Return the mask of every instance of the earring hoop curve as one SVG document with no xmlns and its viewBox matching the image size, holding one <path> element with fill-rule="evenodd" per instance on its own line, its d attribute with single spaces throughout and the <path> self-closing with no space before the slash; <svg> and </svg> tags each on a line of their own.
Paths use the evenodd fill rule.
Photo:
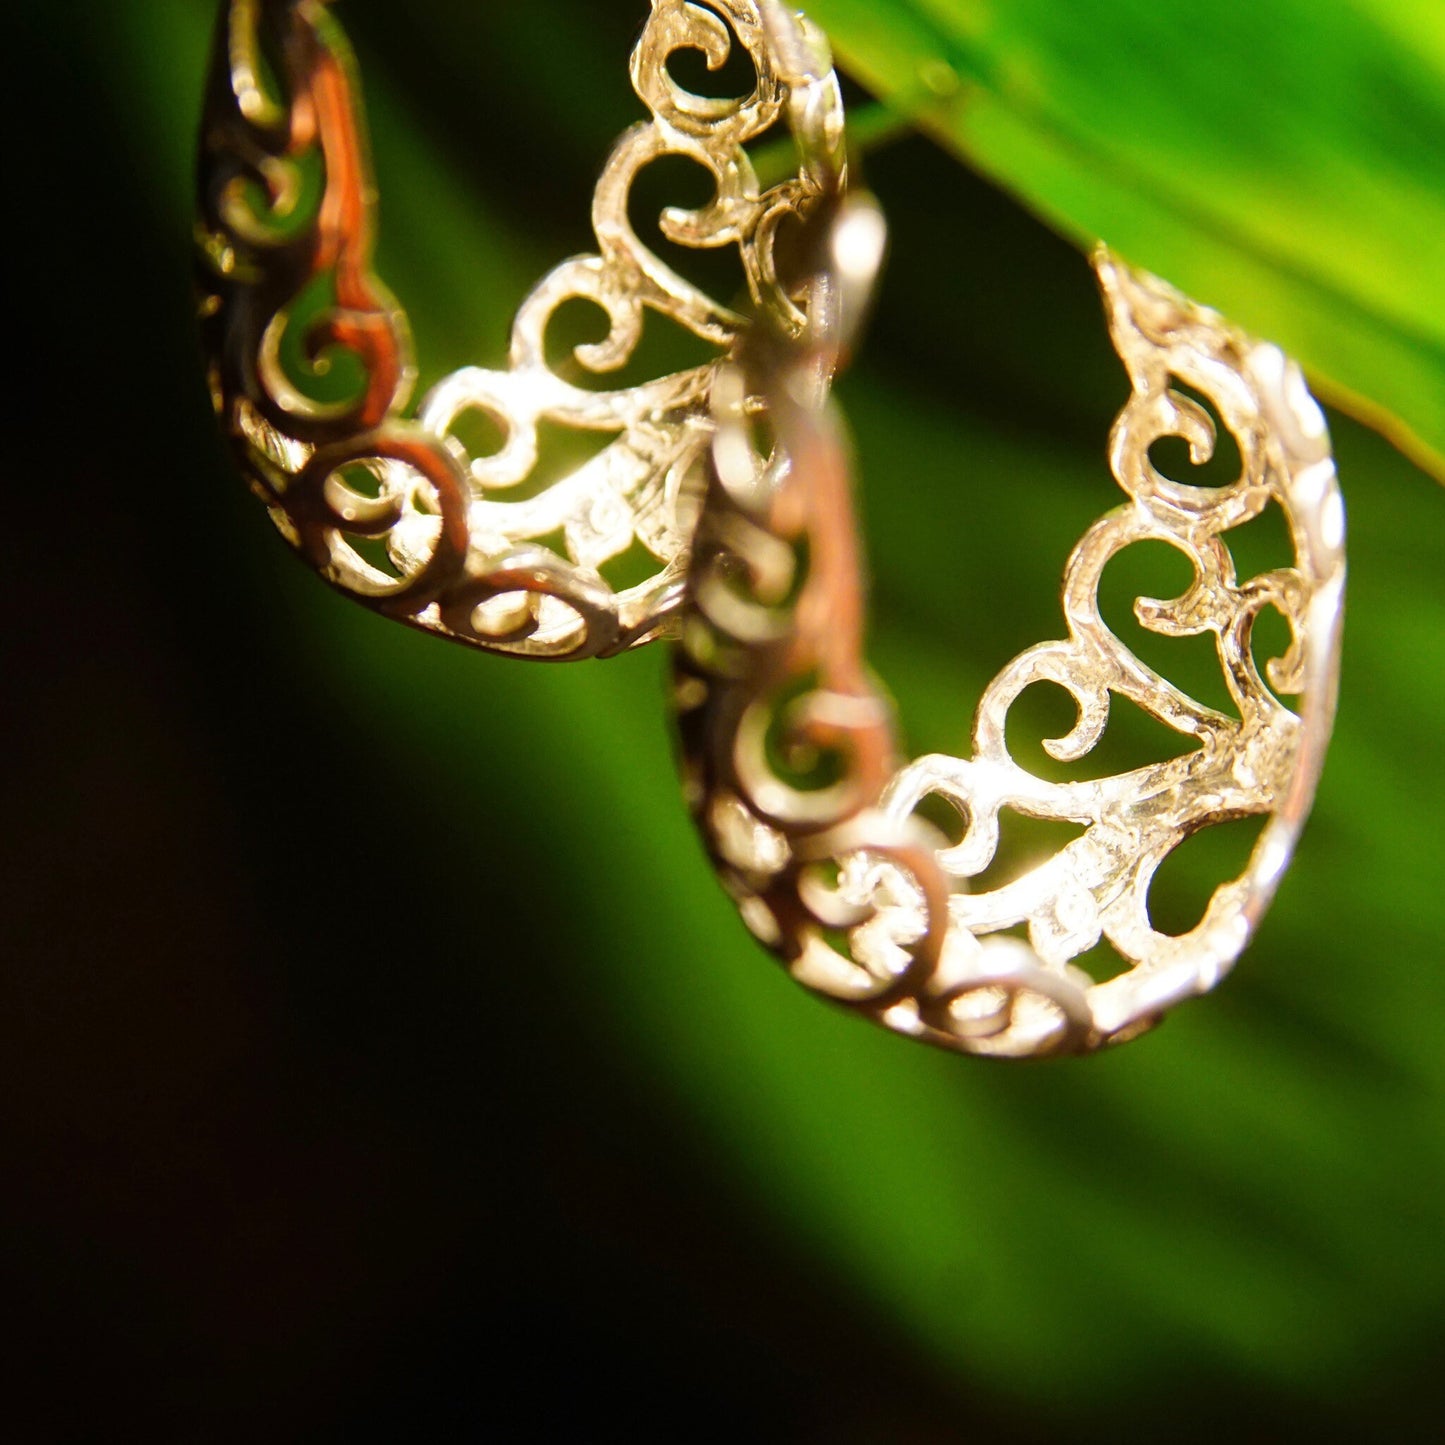
<svg viewBox="0 0 1445 1445">
<path fill-rule="evenodd" d="M 372 270 L 377 218 L 366 129 L 353 55 L 327 0 L 222 0 L 201 136 L 197 244 L 202 334 L 213 406 L 242 472 L 282 533 L 330 584 L 379 612 L 462 643 L 525 658 L 561 660 L 614 654 L 655 638 L 673 625 L 695 504 L 689 496 L 712 429 L 707 400 L 714 372 L 737 340 L 745 318 L 679 275 L 640 240 L 627 214 L 635 176 L 660 156 L 681 156 L 704 168 L 716 193 L 697 210 L 665 209 L 658 224 L 668 240 L 688 248 L 737 248 L 754 312 L 787 334 L 803 320 L 777 273 L 778 230 L 841 183 L 843 118 L 839 89 L 819 31 L 772 0 L 655 0 L 631 58 L 631 83 L 649 114 L 620 137 L 605 165 L 591 204 L 597 252 L 561 262 L 520 305 L 504 369 L 464 368 L 443 379 L 411 410 L 416 373 L 406 313 Z M 557 308 L 581 297 L 605 313 L 607 336 L 572 353 L 584 376 L 605 376 L 630 360 L 649 314 L 665 318 L 719 349 L 719 360 L 627 387 L 601 391 L 565 378 L 546 356 L 545 333 Z M 535 473 L 542 422 L 613 436 L 599 453 L 523 500 L 510 496 Z M 737 44 L 752 62 L 756 80 L 750 94 L 720 99 L 691 94 L 668 71 L 670 58 L 690 48 L 716 71 Z M 747 149 L 778 123 L 790 130 L 800 160 L 792 175 L 762 187 Z M 469 413 L 489 419 L 504 437 L 495 453 L 470 455 L 457 430 Z M 639 543 L 653 564 L 643 581 L 614 587 L 606 565 Z M 327 397 L 325 378 L 350 372 L 354 385 Z"/>
<path fill-rule="evenodd" d="M 807 380 L 831 368 L 838 308 L 815 307 L 811 333 L 788 339 L 758 327 L 737 367 L 718 375 L 711 480 L 698 526 L 674 690 L 685 795 L 717 872 L 752 933 L 806 986 L 898 1032 L 954 1050 L 1009 1058 L 1087 1052 L 1137 1036 L 1180 999 L 1210 990 L 1238 958 L 1272 899 L 1313 799 L 1335 710 L 1344 581 L 1344 513 L 1323 416 L 1292 361 L 1099 246 L 1093 257 L 1111 332 L 1133 388 L 1110 436 L 1109 465 L 1127 499 L 1088 530 L 1067 561 L 1062 588 L 1067 634 L 1016 656 L 982 694 L 969 759 L 930 754 L 897 769 L 891 709 L 863 661 L 864 612 L 845 443 L 821 392 Z M 1164 542 L 1191 562 L 1193 583 L 1174 600 L 1138 599 L 1134 610 L 1144 628 L 1167 637 L 1210 635 L 1237 715 L 1203 705 L 1138 658 L 1104 623 L 1097 591 L 1107 561 L 1139 541 Z M 1065 688 L 1078 709 L 1074 727 L 1043 746 L 1058 761 L 1079 762 L 1101 741 L 1115 695 L 1134 703 L 1194 745 L 1182 755 L 1113 775 L 1056 783 L 1022 768 L 1005 746 L 1011 704 L 1038 681 Z M 1214 890 L 1201 922 L 1181 936 L 1161 934 L 1150 925 L 1147 894 L 1159 865 L 1188 835 L 1218 822 L 1261 814 L 1267 818 L 1242 874 Z M 1001 813 L 1076 824 L 1078 837 L 1011 882 L 968 891 L 996 856 Z M 1158 472 L 1148 453 L 1161 437 L 1183 437 L 1196 464 L 1209 460 L 1216 438 L 1210 415 L 1179 384 L 1210 401 L 1240 447 L 1241 473 L 1224 487 L 1185 485 Z M 1240 579 L 1226 535 L 1274 505 L 1285 514 L 1294 563 Z M 1289 623 L 1289 648 L 1261 671 L 1252 646 L 1255 621 L 1271 607 Z M 824 281 L 837 290 L 860 248 L 838 244 L 856 200 L 833 223 Z M 746 396 L 762 392 L 777 444 L 768 458 L 753 450 Z M 1123 969 L 1098 981 L 1074 962 L 1107 939 Z M 957 841 L 945 840 L 917 810 L 936 797 L 960 822 Z"/>
</svg>

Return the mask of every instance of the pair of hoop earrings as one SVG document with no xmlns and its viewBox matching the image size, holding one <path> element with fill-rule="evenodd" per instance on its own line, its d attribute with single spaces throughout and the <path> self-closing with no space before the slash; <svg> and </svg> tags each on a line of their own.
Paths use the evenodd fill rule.
<svg viewBox="0 0 1445 1445">
<path fill-rule="evenodd" d="M 284 535 L 329 583 L 388 616 L 482 649 L 538 660 L 601 657 L 672 637 L 684 789 L 713 864 L 749 928 L 803 984 L 902 1033 L 969 1053 L 1019 1057 L 1087 1051 L 1136 1036 L 1181 998 L 1210 989 L 1240 954 L 1272 897 L 1311 803 L 1334 713 L 1343 590 L 1343 513 L 1323 418 L 1293 362 L 1099 247 L 1094 260 L 1112 336 L 1133 388 L 1110 437 L 1109 464 L 1126 500 L 1089 529 L 1064 567 L 1064 636 L 1024 651 L 984 691 L 969 759 L 930 755 L 898 768 L 890 709 L 864 662 L 861 565 L 850 503 L 849 460 L 826 394 L 884 249 L 877 208 L 847 192 L 841 99 L 822 36 L 774 0 L 655 0 L 630 62 L 633 87 L 650 114 L 617 141 L 592 197 L 596 253 L 561 262 L 520 305 L 506 368 L 457 370 L 411 406 L 415 375 L 405 314 L 371 270 L 375 217 L 366 138 L 349 48 L 325 0 L 224 0 L 202 135 L 198 234 L 202 322 L 214 408 L 242 471 Z M 1103 621 L 1098 594 L 1104 566 L 1126 547 L 1160 541 L 1188 559 L 1194 580 L 1178 598 L 1136 600 L 1139 623 L 1157 635 L 1211 637 L 1234 712 L 1205 706 L 1138 658 Z M 1186 740 L 1183 755 L 1111 775 L 1052 782 L 1021 767 L 1005 745 L 1010 705 L 1040 681 L 1063 687 L 1078 708 L 1074 727 L 1044 747 L 1055 759 L 1080 764 L 1102 738 L 1117 695 Z M 661 234 L 682 247 L 735 249 L 747 281 L 748 316 L 711 298 L 644 245 L 627 217 L 633 179 L 661 156 L 682 156 L 706 170 L 715 193 L 700 209 L 663 211 Z M 1151 927 L 1147 896 L 1159 864 L 1194 831 L 1247 816 L 1266 820 L 1242 874 L 1216 889 L 1198 926 L 1174 936 Z M 717 348 L 711 363 L 612 390 L 585 384 L 628 363 L 653 312 Z M 969 891 L 995 858 L 1004 813 L 1071 823 L 1079 836 L 1008 883 Z M 1216 427 L 1198 397 L 1211 404 L 1239 447 L 1241 473 L 1221 488 L 1171 481 L 1149 459 L 1158 439 L 1182 437 L 1197 463 L 1211 455 Z M 1226 536 L 1273 507 L 1287 520 L 1292 564 L 1240 578 Z M 689 48 L 718 69 L 738 46 L 752 63 L 756 83 L 741 99 L 699 97 L 677 83 L 668 61 Z M 522 500 L 508 500 L 535 474 L 543 422 L 610 436 L 599 452 Z M 547 331 L 559 307 L 582 298 L 605 312 L 608 333 L 561 365 L 548 357 Z M 788 129 L 799 164 L 777 185 L 760 186 L 747 148 L 778 126 Z M 1289 646 L 1261 668 L 1253 629 L 1268 608 L 1288 623 Z M 652 567 L 642 582 L 612 586 L 608 564 L 641 546 Z M 495 450 L 472 455 L 461 436 L 478 416 L 501 432 Z M 1076 962 L 1106 940 L 1119 966 L 1098 982 Z M 949 837 L 924 818 L 941 805 L 959 822 Z M 325 400 L 326 372 L 348 372 L 350 387 Z"/>
</svg>

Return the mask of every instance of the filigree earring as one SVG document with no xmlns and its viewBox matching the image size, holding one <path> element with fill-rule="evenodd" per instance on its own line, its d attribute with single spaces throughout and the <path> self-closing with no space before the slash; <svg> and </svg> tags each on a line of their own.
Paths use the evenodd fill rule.
<svg viewBox="0 0 1445 1445">
<path fill-rule="evenodd" d="M 969 757 L 925 756 L 895 770 L 891 712 L 862 661 L 863 609 L 845 449 L 815 378 L 832 367 L 848 296 L 866 282 L 882 247 L 867 239 L 878 227 L 855 203 L 842 205 L 819 262 L 819 303 L 804 336 L 757 333 L 741 364 L 718 375 L 711 479 L 697 533 L 674 685 L 686 796 L 718 872 L 753 934 L 780 956 L 797 981 L 902 1033 L 964 1052 L 1015 1057 L 1088 1051 L 1138 1035 L 1179 999 L 1209 990 L 1238 957 L 1274 894 L 1312 800 L 1334 714 L 1344 577 L 1344 516 L 1323 418 L 1293 362 L 1100 247 L 1093 258 L 1114 343 L 1133 387 L 1110 438 L 1109 465 L 1127 500 L 1093 526 L 1067 560 L 1063 585 L 1064 635 L 1014 657 L 983 693 Z M 1233 712 L 1205 706 L 1138 658 L 1103 621 L 1097 593 L 1105 563 L 1138 541 L 1164 542 L 1190 561 L 1194 582 L 1176 599 L 1136 601 L 1138 621 L 1156 634 L 1212 637 Z M 1074 727 L 1043 746 L 1057 760 L 1083 761 L 1103 736 L 1115 696 L 1134 703 L 1189 743 L 1181 757 L 1071 783 L 1046 780 L 1018 765 L 1004 742 L 1010 705 L 1038 681 L 1065 688 L 1078 710 Z M 1150 885 L 1161 862 L 1194 831 L 1250 815 L 1267 819 L 1241 874 L 1215 890 L 1200 923 L 1177 937 L 1154 930 L 1147 910 Z M 1021 877 L 969 892 L 996 854 L 1002 812 L 1076 824 L 1078 836 Z M 1217 438 L 1208 412 L 1183 387 L 1209 400 L 1238 445 L 1243 467 L 1233 482 L 1213 489 L 1173 481 L 1156 470 L 1149 448 L 1166 435 L 1185 439 L 1196 461 L 1206 460 Z M 1293 564 L 1239 578 L 1227 535 L 1273 506 L 1285 516 Z M 1267 608 L 1288 622 L 1289 646 L 1261 671 L 1253 649 L 1255 623 Z M 745 397 L 765 394 L 776 445 L 768 457 L 755 450 Z M 1119 967 L 1098 981 L 1075 962 L 1103 939 L 1114 947 Z M 932 797 L 958 816 L 958 838 L 944 838 L 918 811 Z"/>
<path fill-rule="evenodd" d="M 331 585 L 387 615 L 454 640 L 525 658 L 568 659 L 614 654 L 658 636 L 675 616 L 690 525 L 689 477 L 699 470 L 711 425 L 707 400 L 716 362 L 611 391 L 573 384 L 548 363 L 544 342 L 550 320 L 564 302 L 582 297 L 606 313 L 606 338 L 575 350 L 576 363 L 593 375 L 617 370 L 633 355 L 649 312 L 667 318 L 727 354 L 745 319 L 677 274 L 640 240 L 627 217 L 628 194 L 636 173 L 661 156 L 683 156 L 707 170 L 716 193 L 700 210 L 663 212 L 663 235 L 686 248 L 736 247 L 756 314 L 784 334 L 796 333 L 803 318 L 777 275 L 778 230 L 841 182 L 843 109 L 819 33 L 769 0 L 656 0 L 631 59 L 631 82 L 650 115 L 623 134 L 606 163 L 591 204 L 598 252 L 562 262 L 535 287 L 517 313 L 505 369 L 464 368 L 443 379 L 411 410 L 415 378 L 407 316 L 371 270 L 376 214 L 364 122 L 349 47 L 325 0 L 223 0 L 201 139 L 197 235 L 203 335 L 214 407 L 242 471 L 284 535 Z M 540 422 L 613 435 L 601 452 L 522 501 L 508 496 L 535 471 Z M 716 70 L 739 43 L 757 76 L 752 92 L 733 100 L 696 96 L 680 86 L 667 69 L 676 51 L 694 49 Z M 790 128 L 800 164 L 781 182 L 762 188 L 746 149 L 778 123 Z M 638 541 L 655 564 L 643 581 L 614 588 L 606 564 Z M 457 426 L 468 413 L 484 415 L 503 436 L 495 453 L 469 456 Z M 324 398 L 318 380 L 350 369 L 356 382 L 343 397 Z"/>
</svg>

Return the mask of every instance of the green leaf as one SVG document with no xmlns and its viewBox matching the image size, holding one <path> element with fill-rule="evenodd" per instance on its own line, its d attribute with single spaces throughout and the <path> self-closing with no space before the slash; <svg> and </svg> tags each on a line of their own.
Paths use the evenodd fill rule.
<svg viewBox="0 0 1445 1445">
<path fill-rule="evenodd" d="M 819 0 L 812 13 L 829 31 L 841 62 L 887 103 L 913 115 L 925 130 L 1082 245 L 1098 239 L 1300 357 L 1324 393 L 1380 429 L 1439 476 L 1445 476 L 1445 48 L 1445 11 L 1427 1 L 1321 5 L 1307 0 L 1201 7 L 1136 0 Z M 984 285 L 987 278 L 939 277 L 939 284 Z"/>
<path fill-rule="evenodd" d="M 1410 1388 L 1412 1363 L 1436 1342 L 1445 1281 L 1445 973 L 1439 965 L 1438 720 L 1445 712 L 1442 497 L 1379 437 L 1332 417 L 1352 522 L 1350 608 L 1340 723 L 1314 819 L 1262 935 L 1221 991 L 1115 1055 L 1029 1070 L 930 1054 L 807 999 L 752 943 L 712 878 L 681 811 L 662 718 L 663 649 L 584 667 L 536 669 L 447 647 L 362 614 L 292 567 L 215 577 L 217 589 L 247 589 L 315 679 L 315 710 L 354 734 L 380 792 L 421 796 L 470 840 L 417 877 L 428 908 L 448 906 L 431 873 L 481 873 L 498 838 L 525 838 L 548 863 L 516 917 L 565 916 L 580 940 L 568 990 L 515 1021 L 536 1030 L 539 1074 L 553 1068 L 547 1020 L 564 1011 L 677 1109 L 712 1188 L 769 1223 L 866 1303 L 881 1338 L 902 1337 L 952 1380 L 1055 1430 L 1148 1417 L 1174 1428 L 1173 1390 L 1257 1398 L 1364 1439 L 1379 1431 L 1366 1392 Z M 892 0 L 817 0 L 841 57 L 866 83 L 1078 241 L 1098 237 L 1300 354 L 1325 378 L 1412 427 L 1420 455 L 1445 450 L 1445 267 L 1441 267 L 1445 21 L 1433 1 L 1308 6 L 1296 0 L 1194 9 L 1135 0 L 908 5 Z M 872 155 L 868 173 L 893 218 L 894 260 L 862 366 L 842 389 L 855 432 L 875 585 L 875 659 L 899 696 L 915 746 L 962 748 L 980 686 L 1018 647 L 1057 634 L 1059 568 L 1082 527 L 1117 500 L 1103 459 L 1109 420 L 1125 389 L 1086 269 L 1072 248 L 930 146 L 907 140 Z M 435 0 L 419 34 L 396 7 L 352 4 L 375 125 L 385 275 L 415 320 L 424 370 L 501 359 L 509 313 L 532 280 L 586 240 L 587 187 L 547 183 L 598 167 L 616 130 L 635 116 L 624 52 L 642 0 L 606 7 L 605 46 L 586 0 L 486 7 Z M 56 25 L 123 102 L 161 236 L 183 236 L 208 4 L 155 0 Z M 491 1008 L 491 971 L 529 966 L 492 945 L 486 920 L 455 904 L 454 935 L 476 973 L 476 1009 Z M 556 162 L 523 192 L 497 180 L 521 144 Z M 514 50 L 543 72 L 468 87 L 476 67 L 496 79 Z M 281 549 L 257 509 L 255 556 Z M 148 278 L 164 297 L 185 286 L 178 276 Z"/>
</svg>

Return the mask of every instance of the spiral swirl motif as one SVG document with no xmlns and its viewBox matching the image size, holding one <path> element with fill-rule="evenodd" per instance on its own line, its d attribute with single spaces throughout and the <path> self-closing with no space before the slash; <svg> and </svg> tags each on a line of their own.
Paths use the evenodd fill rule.
<svg viewBox="0 0 1445 1445">
<path fill-rule="evenodd" d="M 650 113 L 616 142 L 591 204 L 597 252 L 563 261 L 535 287 L 518 310 L 504 368 L 467 367 L 444 378 L 413 408 L 416 372 L 406 314 L 371 269 L 376 227 L 375 194 L 354 59 L 327 0 L 224 0 L 221 10 L 201 136 L 196 237 L 202 332 L 214 409 L 243 473 L 283 534 L 331 585 L 387 615 L 458 641 L 520 657 L 559 660 L 616 654 L 672 628 L 711 420 L 707 400 L 713 376 L 736 343 L 744 318 L 679 275 L 640 240 L 627 214 L 636 175 L 661 157 L 682 156 L 707 172 L 715 194 L 697 211 L 665 210 L 658 223 L 667 240 L 691 248 L 736 248 L 754 310 L 786 334 L 802 318 L 778 272 L 774 245 L 782 222 L 805 213 L 842 174 L 842 110 L 836 81 L 819 33 L 769 0 L 656 0 L 631 59 L 632 86 Z M 606 377 L 633 358 L 649 314 L 665 318 L 717 349 L 713 362 L 610 390 L 576 385 L 547 360 L 545 337 L 557 308 L 582 298 L 606 315 L 608 334 L 572 353 L 584 371 Z M 668 63 L 680 50 L 696 50 L 716 70 L 739 45 L 754 67 L 750 93 L 722 99 L 691 94 L 674 79 Z M 542 424 L 612 437 L 596 454 L 518 500 L 510 496 L 534 480 Z M 794 174 L 761 186 L 748 148 L 779 122 L 790 128 L 799 160 Z M 471 456 L 458 431 L 468 413 L 487 417 L 503 438 L 496 452 Z M 645 579 L 614 587 L 607 564 L 639 545 L 655 564 Z"/>
<path fill-rule="evenodd" d="M 1110 467 L 1127 500 L 1090 528 L 1068 559 L 1062 588 L 1066 635 L 1016 656 L 986 689 L 976 714 L 971 757 L 926 756 L 895 769 L 892 712 L 862 662 L 862 604 L 844 450 L 820 396 L 801 402 L 818 360 L 799 344 L 749 342 L 750 378 L 720 378 L 712 473 L 693 552 L 691 603 L 676 656 L 675 691 L 686 796 L 719 875 L 749 927 L 805 985 L 911 1037 L 972 1053 L 1020 1058 L 1091 1050 L 1137 1036 L 1177 1001 L 1212 988 L 1243 950 L 1273 896 L 1312 801 L 1334 715 L 1344 583 L 1344 514 L 1323 417 L 1292 361 L 1100 247 L 1094 259 L 1114 343 L 1133 386 L 1111 436 Z M 1109 560 L 1140 542 L 1164 542 L 1190 562 L 1194 580 L 1176 599 L 1135 601 L 1141 626 L 1165 637 L 1210 637 L 1233 708 L 1208 708 L 1140 659 L 1104 622 L 1098 586 Z M 1009 711 L 1025 689 L 1043 681 L 1064 689 L 1078 710 L 1074 728 L 1043 746 L 1060 761 L 1084 760 L 1106 733 L 1113 698 L 1128 700 L 1186 741 L 1181 756 L 1078 782 L 1046 780 L 1017 763 L 1005 745 Z M 1199 829 L 1248 816 L 1265 819 L 1243 872 L 1215 889 L 1199 923 L 1179 935 L 1154 929 L 1148 891 L 1163 860 Z M 1078 836 L 1009 882 L 977 886 L 999 850 L 1001 816 L 1007 813 L 1072 824 Z M 1218 437 L 1200 396 L 1210 403 L 1240 449 L 1240 473 L 1220 488 L 1165 477 L 1150 456 L 1160 438 L 1182 437 L 1196 462 L 1207 461 Z M 1284 514 L 1293 553 L 1291 564 L 1241 578 L 1229 548 L 1230 534 L 1274 506 Z M 751 450 L 744 396 L 763 392 L 779 444 L 767 458 Z M 1254 626 L 1267 608 L 1288 623 L 1289 645 L 1261 670 L 1254 648 Z M 1106 940 L 1117 968 L 1099 979 L 1075 962 Z M 927 799 L 957 817 L 956 837 L 945 840 L 925 819 Z"/>
</svg>

